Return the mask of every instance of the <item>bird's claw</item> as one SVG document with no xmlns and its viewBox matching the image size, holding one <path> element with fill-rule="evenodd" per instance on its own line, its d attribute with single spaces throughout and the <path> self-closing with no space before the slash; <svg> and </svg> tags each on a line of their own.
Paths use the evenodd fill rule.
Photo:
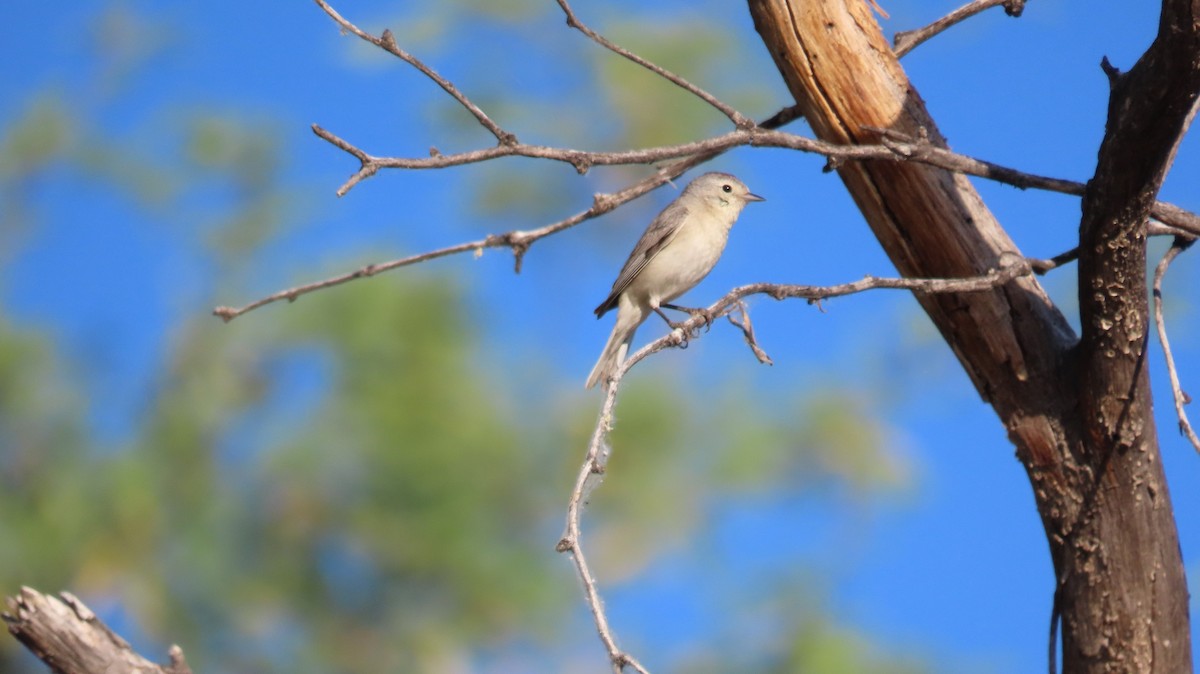
<svg viewBox="0 0 1200 674">
<path fill-rule="evenodd" d="M 704 325 L 706 333 L 711 330 L 711 327 L 714 321 L 714 317 L 713 312 L 705 308 L 689 311 L 689 313 L 693 318 L 698 315 L 704 319 Z"/>
<path fill-rule="evenodd" d="M 714 313 L 705 308 L 698 308 L 684 307 L 676 305 L 663 305 L 663 307 L 689 314 L 688 321 L 672 321 L 661 310 L 657 309 L 656 310 L 672 329 L 677 329 L 685 332 L 689 332 L 687 323 L 698 316 L 703 318 L 706 332 L 709 331 L 714 320 Z M 700 326 L 696 326 L 690 330 L 696 330 Z"/>
<path fill-rule="evenodd" d="M 703 318 L 705 331 L 706 333 L 710 330 L 714 320 L 714 316 L 712 312 L 705 308 L 682 308 L 678 309 L 689 314 L 689 321 L 698 317 Z M 688 321 L 683 321 L 674 326 L 682 329 Z M 697 329 L 701 326 L 697 326 L 693 329 Z"/>
</svg>

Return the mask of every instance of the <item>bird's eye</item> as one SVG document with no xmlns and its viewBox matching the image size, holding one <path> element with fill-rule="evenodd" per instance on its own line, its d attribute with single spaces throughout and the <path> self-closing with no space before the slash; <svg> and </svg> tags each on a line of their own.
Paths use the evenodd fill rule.
<svg viewBox="0 0 1200 674">
<path fill-rule="evenodd" d="M 730 193 L 732 190 L 731 185 L 727 184 L 722 185 L 722 190 L 726 193 Z"/>
</svg>

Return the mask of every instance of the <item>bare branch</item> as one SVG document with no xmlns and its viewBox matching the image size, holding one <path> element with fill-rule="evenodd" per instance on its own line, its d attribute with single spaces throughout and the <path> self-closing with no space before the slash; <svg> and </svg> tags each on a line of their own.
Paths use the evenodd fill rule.
<svg viewBox="0 0 1200 674">
<path fill-rule="evenodd" d="M 371 265 L 343 275 L 278 292 L 241 308 L 217 307 L 213 313 L 227 321 L 256 308 L 284 299 L 295 300 L 300 295 L 400 267 L 453 254 L 504 246 L 513 249 L 518 273 L 525 252 L 533 242 L 610 211 L 616 207 L 646 193 L 729 148 L 745 145 L 794 149 L 841 160 L 914 161 L 1023 188 L 1034 188 L 1080 196 L 1086 187 L 1081 183 L 1031 174 L 936 147 L 926 140 L 915 139 L 884 129 L 872 129 L 881 133 L 881 145 L 837 145 L 785 132 L 760 128 L 737 130 L 705 140 L 674 145 L 615 152 L 588 152 L 520 143 L 421 159 L 375 158 L 316 125 L 313 132 L 359 159 L 363 166 L 339 191 L 339 195 L 380 168 L 439 168 L 510 156 L 533 157 L 570 163 L 581 171 L 590 165 L 617 165 L 646 164 L 668 159 L 678 159 L 655 174 L 612 195 L 597 195 L 590 209 L 534 230 L 516 230 L 392 261 Z M 1200 236 L 1200 216 L 1170 204 L 1156 201 L 1150 213 L 1166 226 L 1156 226 L 1150 233 Z M 1042 268 L 1041 273 L 1057 265 Z"/>
<path fill-rule="evenodd" d="M 889 129 L 871 127 L 870 130 L 880 133 L 882 145 L 890 149 L 899 156 L 914 161 L 969 175 L 977 176 L 1023 189 L 1031 188 L 1083 197 L 1087 185 L 1081 182 L 1036 175 L 957 153 L 939 147 L 923 139 L 912 138 Z M 1200 236 L 1200 216 L 1169 203 L 1154 201 L 1149 214 L 1162 223 L 1191 236 Z M 876 146 L 855 146 L 869 149 Z M 799 146 L 791 148 L 805 150 Z M 823 153 L 818 150 L 807 150 Z"/>
<path fill-rule="evenodd" d="M 589 441 L 587 451 L 568 502 L 566 528 L 562 537 L 556 546 L 557 551 L 570 553 L 584 588 L 585 596 L 601 640 L 607 652 L 614 674 L 620 674 L 627 665 L 640 674 L 648 674 L 647 670 L 635 659 L 618 647 L 609 625 L 595 579 L 591 572 L 581 541 L 581 513 L 589 494 L 599 483 L 605 471 L 610 450 L 606 436 L 613 426 L 613 415 L 620 379 L 629 367 L 622 367 L 615 375 L 606 391 L 606 396 L 595 428 Z"/>
<path fill-rule="evenodd" d="M 1074 247 L 1067 251 L 1048 259 L 1030 259 L 1029 262 L 1034 273 L 1039 275 L 1043 275 L 1056 268 L 1062 265 L 1078 259 L 1079 252 L 1078 247 Z"/>
<path fill-rule="evenodd" d="M 645 358 L 661 350 L 682 345 L 699 336 L 699 328 L 705 326 L 710 316 L 714 319 L 736 312 L 744 298 L 754 295 L 766 295 L 776 300 L 803 299 L 817 305 L 822 300 L 878 289 L 908 290 L 918 294 L 935 294 L 984 292 L 1003 285 L 1017 278 L 1034 273 L 1030 261 L 1020 258 L 1015 258 L 983 275 L 964 278 L 941 279 L 935 278 L 890 278 L 867 276 L 857 281 L 829 286 L 817 286 L 793 284 L 757 283 L 740 286 L 733 289 L 702 312 L 698 312 L 669 333 L 651 342 L 627 358 L 620 370 L 622 374 Z"/>
<path fill-rule="evenodd" d="M 902 289 L 926 293 L 981 292 L 1003 285 L 1032 271 L 1028 262 L 1021 258 L 979 277 L 953 279 L 865 278 L 854 282 L 825 287 L 760 283 L 735 288 L 707 308 L 706 312 L 697 312 L 677 328 L 647 344 L 626 359 L 607 383 L 604 401 L 568 502 L 565 532 L 555 547 L 557 551 L 570 553 L 584 588 L 585 596 L 600 638 L 608 655 L 614 674 L 620 674 L 627 666 L 641 674 L 647 674 L 647 670 L 631 656 L 618 647 L 609 624 L 595 578 L 592 574 L 581 541 L 582 508 L 603 477 L 611 450 L 608 437 L 614 425 L 614 411 L 622 380 L 629 370 L 646 358 L 667 348 L 678 347 L 699 336 L 701 327 L 713 317 L 725 316 L 742 331 L 761 363 L 771 364 L 770 358 L 758 347 L 743 298 L 756 294 L 765 294 L 776 299 L 797 298 L 806 299 L 813 303 L 821 299 L 851 294 L 874 289 Z"/>
<path fill-rule="evenodd" d="M 729 105 L 725 103 L 703 89 L 680 76 L 657 65 L 642 57 L 611 42 L 588 27 L 579 20 L 566 0 L 556 0 L 566 16 L 568 26 L 578 30 L 598 44 L 664 78 L 699 98 L 721 112 L 732 121 L 737 128 L 744 129 L 754 127 L 754 122 Z"/>
<path fill-rule="evenodd" d="M 1020 16 L 1024 8 L 1024 0 L 974 0 L 926 26 L 918 29 L 896 33 L 893 40 L 894 46 L 893 51 L 898 58 L 905 55 L 927 40 L 958 23 L 987 9 L 1000 5 L 1004 5 L 1007 15 L 1016 17 Z"/>
<path fill-rule="evenodd" d="M 59 597 L 48 596 L 28 587 L 22 587 L 19 595 L 6 598 L 7 611 L 1 616 L 12 634 L 36 656 L 60 674 L 85 674 L 95 672 L 138 672 L 144 674 L 192 674 L 179 646 L 171 646 L 168 652 L 170 664 L 158 665 L 137 654 L 124 639 L 112 631 L 81 601 L 70 593 L 62 592 Z"/>
<path fill-rule="evenodd" d="M 524 256 L 531 244 L 540 239 L 604 214 L 670 181 L 688 168 L 688 159 L 654 175 L 648 177 L 613 194 L 596 194 L 589 209 L 534 230 L 515 230 L 500 234 L 489 235 L 483 239 L 459 244 L 391 261 L 368 265 L 352 272 L 320 281 L 280 291 L 238 308 L 223 306 L 214 308 L 213 314 L 228 322 L 241 315 L 265 305 L 282 300 L 294 301 L 305 294 L 383 272 L 429 260 L 465 252 L 481 253 L 486 248 L 509 247 L 515 256 L 515 272 L 520 272 Z"/>
<path fill-rule="evenodd" d="M 838 145 L 782 131 L 759 128 L 740 129 L 699 141 L 640 149 L 611 152 L 595 152 L 518 143 L 446 155 L 440 154 L 425 158 L 376 158 L 317 126 L 313 126 L 316 134 L 359 159 L 363 166 L 337 193 L 342 196 L 351 186 L 382 168 L 431 169 L 481 162 L 506 156 L 538 158 L 569 163 L 582 173 L 594 165 L 637 165 L 682 158 L 690 167 L 722 152 L 740 146 L 783 148 L 818 154 L 841 161 L 854 160 L 913 161 L 1026 189 L 1032 188 L 1078 196 L 1084 195 L 1085 185 L 1080 182 L 1037 175 L 943 149 L 925 139 L 915 138 L 887 129 L 868 127 L 881 135 L 880 145 Z M 1200 236 L 1200 216 L 1170 204 L 1156 202 L 1151 211 L 1152 216 L 1166 224 L 1195 236 Z"/>
<path fill-rule="evenodd" d="M 265 305 L 286 299 L 291 302 L 308 293 L 342 284 L 360 278 L 370 277 L 382 272 L 453 254 L 470 251 L 480 251 L 485 247 L 508 246 L 513 247 L 515 252 L 519 244 L 513 242 L 519 232 L 511 232 L 506 235 L 492 236 L 476 241 L 469 242 L 378 264 L 370 264 L 349 273 L 280 291 L 239 308 L 221 306 L 214 308 L 213 314 L 228 322 L 241 315 Z"/>
<path fill-rule="evenodd" d="M 386 30 L 378 37 L 369 34 L 344 18 L 324 0 L 314 0 L 322 9 L 345 30 L 401 59 L 414 67 L 433 81 L 471 113 L 479 123 L 491 132 L 503 146 L 517 141 L 514 135 L 502 129 L 476 105 L 472 102 L 449 81 L 421 61 L 398 46 L 390 30 Z"/>
<path fill-rule="evenodd" d="M 1190 423 L 1184 407 L 1192 401 L 1189 395 L 1182 390 L 1172 351 L 1168 339 L 1163 312 L 1162 281 L 1169 266 L 1176 257 L 1194 243 L 1196 239 L 1187 239 L 1177 236 L 1171 247 L 1156 266 L 1152 289 L 1154 304 L 1154 318 L 1158 335 L 1162 346 L 1168 371 L 1180 433 L 1186 436 L 1196 450 L 1200 453 L 1200 439 Z"/>
</svg>

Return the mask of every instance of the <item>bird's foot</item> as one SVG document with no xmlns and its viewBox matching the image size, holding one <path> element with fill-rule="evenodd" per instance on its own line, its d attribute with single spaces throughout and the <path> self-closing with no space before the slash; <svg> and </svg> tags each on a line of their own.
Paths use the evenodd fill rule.
<svg viewBox="0 0 1200 674">
<path fill-rule="evenodd" d="M 698 316 L 703 318 L 706 332 L 709 331 L 714 320 L 713 312 L 705 308 L 696 308 L 686 307 L 670 304 L 663 304 L 662 307 L 687 313 L 692 320 Z M 672 328 L 677 328 L 682 329 L 686 322 L 671 322 L 661 311 L 659 312 Z"/>
</svg>

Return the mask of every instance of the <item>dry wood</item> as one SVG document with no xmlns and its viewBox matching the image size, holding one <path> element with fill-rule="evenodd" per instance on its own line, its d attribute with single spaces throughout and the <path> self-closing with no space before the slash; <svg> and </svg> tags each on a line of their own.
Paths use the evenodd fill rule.
<svg viewBox="0 0 1200 674">
<path fill-rule="evenodd" d="M 1166 131 L 1151 134 L 1151 158 L 1141 158 L 1132 175 L 1104 159 L 1085 199 L 1085 235 L 1091 217 L 1096 228 L 1081 239 L 1080 295 L 1122 293 L 1122 298 L 1082 309 L 1085 334 L 1081 343 L 1033 277 L 1018 277 L 991 292 L 917 297 L 981 393 L 999 414 L 1030 477 L 1058 575 L 1063 621 L 1063 668 L 1069 672 L 1191 672 L 1186 583 L 1154 430 L 1144 365 L 1146 313 L 1144 251 L 1146 215 L 1185 123 L 1176 104 L 1168 113 L 1149 105 L 1138 122 L 1110 128 L 1106 146 L 1140 145 L 1148 127 L 1163 125 Z M 947 146 L 862 0 L 749 0 L 754 23 L 817 138 L 831 143 L 874 144 L 895 133 L 927 137 L 934 146 Z M 905 276 L 974 276 L 1017 249 L 965 178 L 934 166 L 864 160 L 840 165 L 837 171 L 893 263 Z M 1195 98 L 1191 81 L 1175 83 L 1180 101 Z M 1185 35 L 1196 30 L 1182 18 L 1173 28 Z M 1109 192 L 1107 182 L 1125 180 L 1129 184 Z M 1112 143 L 1113 134 L 1129 133 L 1124 142 Z M 1174 70 L 1186 76 L 1189 68 L 1181 61 Z M 1115 158 L 1131 150 L 1109 149 Z"/>
<path fill-rule="evenodd" d="M 170 664 L 158 665 L 135 653 L 127 642 L 108 628 L 78 599 L 65 591 L 58 599 L 24 586 L 19 595 L 7 598 L 8 611 L 2 617 L 10 632 L 57 674 L 192 674 L 180 648 L 174 645 L 169 649 Z"/>
</svg>

